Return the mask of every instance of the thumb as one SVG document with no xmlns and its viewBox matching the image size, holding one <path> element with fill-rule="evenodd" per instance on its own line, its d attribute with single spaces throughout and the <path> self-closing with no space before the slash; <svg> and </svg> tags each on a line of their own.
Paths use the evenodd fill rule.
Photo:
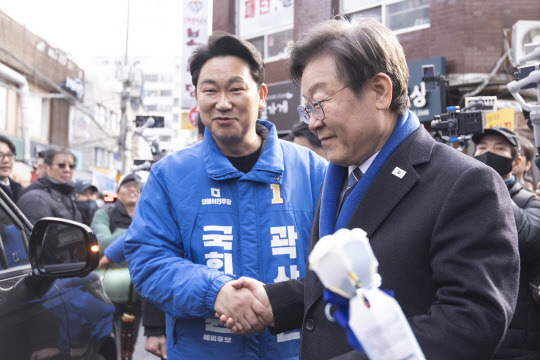
<svg viewBox="0 0 540 360">
<path fill-rule="evenodd" d="M 232 287 L 236 289 L 240 289 L 246 286 L 246 284 L 245 277 L 241 277 L 238 279 L 229 281 L 229 283 Z"/>
</svg>

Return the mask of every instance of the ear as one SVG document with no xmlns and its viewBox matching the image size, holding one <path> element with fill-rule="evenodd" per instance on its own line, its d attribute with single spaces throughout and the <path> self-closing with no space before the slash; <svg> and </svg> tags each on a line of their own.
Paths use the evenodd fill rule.
<svg viewBox="0 0 540 360">
<path fill-rule="evenodd" d="M 378 110 L 389 110 L 392 99 L 392 84 L 390 78 L 386 74 L 380 73 L 375 74 L 370 81 L 371 89 L 375 92 L 376 98 L 375 105 Z"/>
<path fill-rule="evenodd" d="M 523 160 L 521 156 L 519 156 L 513 161 L 512 166 L 512 172 L 515 172 L 519 170 L 519 167 L 521 163 Z"/>
<path fill-rule="evenodd" d="M 263 109 L 265 106 L 265 100 L 268 93 L 268 89 L 266 85 L 266 84 L 263 83 L 260 88 L 259 91 L 259 110 Z"/>
</svg>

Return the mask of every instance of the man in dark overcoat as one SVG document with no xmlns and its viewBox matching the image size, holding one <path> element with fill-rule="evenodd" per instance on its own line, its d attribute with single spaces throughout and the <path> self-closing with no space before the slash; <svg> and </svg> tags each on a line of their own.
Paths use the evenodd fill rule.
<svg viewBox="0 0 540 360">
<path fill-rule="evenodd" d="M 426 358 L 440 360 L 491 359 L 512 318 L 518 289 L 519 263 L 516 229 L 509 194 L 500 176 L 492 169 L 446 145 L 435 142 L 410 110 L 407 93 L 408 69 L 403 51 L 395 35 L 375 20 L 365 19 L 351 23 L 341 19 L 333 19 L 314 26 L 295 43 L 291 50 L 290 65 L 291 76 L 301 87 L 306 102 L 298 111 L 322 142 L 330 162 L 311 231 L 310 251 L 320 238 L 343 228 L 365 230 L 378 262 L 382 283 L 379 288 L 392 291 L 401 307 Z M 314 272 L 308 270 L 304 279 L 264 285 L 247 278 L 238 279 L 235 287 L 248 286 L 266 307 L 252 308 L 257 315 L 273 314 L 273 321 L 267 321 L 271 332 L 278 333 L 298 328 L 302 329 L 300 357 L 304 359 L 366 359 L 348 344 L 345 331 L 326 317 L 322 285 Z M 242 332 L 246 326 L 232 314 L 223 314 L 220 319 L 235 332 Z"/>
</svg>

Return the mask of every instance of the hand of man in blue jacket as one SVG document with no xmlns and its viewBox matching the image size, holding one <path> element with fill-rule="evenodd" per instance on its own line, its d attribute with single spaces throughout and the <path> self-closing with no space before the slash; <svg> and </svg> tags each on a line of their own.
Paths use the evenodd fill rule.
<svg viewBox="0 0 540 360">
<path fill-rule="evenodd" d="M 273 316 L 268 313 L 269 302 L 261 283 L 256 280 L 242 277 L 238 280 L 233 280 L 226 283 L 220 290 L 216 298 L 214 306 L 216 312 L 216 316 L 226 319 L 223 323 L 232 330 L 233 334 L 242 334 L 240 335 L 252 334 L 264 331 L 268 321 L 273 321 Z M 257 290 L 260 286 L 264 294 L 263 299 L 266 297 L 266 303 L 264 304 L 256 297 L 262 295 Z M 256 293 L 252 292 L 252 288 Z"/>
<path fill-rule="evenodd" d="M 238 290 L 247 289 L 254 295 L 255 301 L 252 301 L 250 305 L 251 310 L 256 314 L 258 320 L 263 326 L 260 331 L 264 331 L 266 326 L 273 326 L 274 322 L 272 310 L 270 303 L 262 282 L 248 277 L 242 277 L 237 280 L 230 281 L 229 284 L 234 288 Z M 243 335 L 250 334 L 244 328 L 243 324 L 238 322 L 234 316 L 228 316 L 224 312 L 220 317 L 220 321 L 235 334 L 239 334 Z"/>
</svg>

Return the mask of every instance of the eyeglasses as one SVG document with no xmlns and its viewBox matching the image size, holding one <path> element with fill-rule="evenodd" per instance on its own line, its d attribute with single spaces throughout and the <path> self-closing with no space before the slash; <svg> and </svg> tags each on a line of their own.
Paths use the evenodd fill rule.
<svg viewBox="0 0 540 360">
<path fill-rule="evenodd" d="M 67 166 L 72 170 L 73 170 L 77 167 L 76 166 L 75 164 L 57 163 L 56 165 L 61 169 L 63 169 Z"/>
<path fill-rule="evenodd" d="M 9 160 L 13 160 L 15 155 L 14 153 L 10 152 L 11 153 L 3 154 L 5 153 L 0 153 L 0 161 L 3 161 L 6 157 Z"/>
<path fill-rule="evenodd" d="M 328 100 L 333 96 L 342 90 L 351 85 L 349 84 L 336 91 L 322 100 L 318 101 L 312 99 L 307 102 L 307 108 L 301 105 L 297 106 L 297 111 L 301 118 L 301 120 L 308 124 L 310 120 L 310 114 L 313 114 L 314 117 L 319 120 L 324 120 L 325 116 L 325 113 L 322 107 L 322 103 Z"/>
</svg>

